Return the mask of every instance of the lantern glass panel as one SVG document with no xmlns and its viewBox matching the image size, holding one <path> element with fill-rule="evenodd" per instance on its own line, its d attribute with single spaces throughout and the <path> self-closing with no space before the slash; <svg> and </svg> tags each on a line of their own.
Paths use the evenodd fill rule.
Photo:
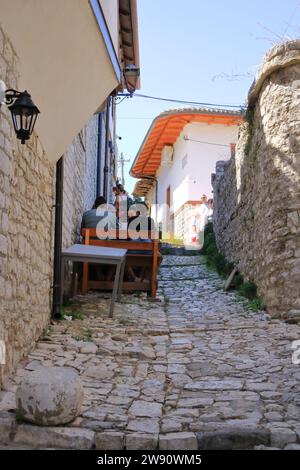
<svg viewBox="0 0 300 470">
<path fill-rule="evenodd" d="M 33 114 L 35 115 L 32 115 L 30 120 L 29 129 L 28 127 L 30 135 L 32 134 L 37 118 L 38 114 Z"/>
</svg>

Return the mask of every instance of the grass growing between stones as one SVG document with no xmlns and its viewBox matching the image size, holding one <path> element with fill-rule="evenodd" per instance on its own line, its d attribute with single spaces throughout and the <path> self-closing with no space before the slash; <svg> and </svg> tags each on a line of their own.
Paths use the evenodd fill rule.
<svg viewBox="0 0 300 470">
<path fill-rule="evenodd" d="M 92 342 L 93 340 L 93 335 L 92 331 L 88 328 L 80 328 L 77 332 L 72 335 L 72 338 L 76 340 L 77 341 L 81 341 Z"/>
<path fill-rule="evenodd" d="M 68 308 L 64 308 L 63 306 L 62 311 L 62 318 L 65 319 L 65 317 L 69 317 L 73 320 L 82 320 L 84 317 L 82 311 L 77 309 L 74 307 Z"/>
<path fill-rule="evenodd" d="M 233 263 L 227 261 L 223 254 L 218 251 L 212 223 L 210 223 L 205 227 L 204 245 L 201 253 L 204 255 L 205 261 L 208 268 L 215 271 L 224 278 L 228 277 L 234 268 Z M 257 293 L 257 286 L 251 281 L 245 281 L 240 273 L 237 273 L 234 278 L 231 285 L 233 289 L 237 290 L 238 295 L 242 300 L 247 299 L 248 308 L 252 310 L 263 310 L 265 307 L 261 299 Z"/>
<path fill-rule="evenodd" d="M 174 238 L 170 239 L 170 238 L 166 233 L 165 235 L 163 234 L 162 238 L 162 242 L 173 246 L 177 246 L 179 247 L 184 246 L 183 240 L 182 239 L 178 239 Z"/>
<path fill-rule="evenodd" d="M 228 262 L 225 258 L 218 250 L 213 229 L 213 223 L 208 223 L 205 229 L 204 244 L 202 251 L 205 258 L 206 264 L 209 268 L 214 270 L 223 277 L 227 277 L 231 272 L 235 266 L 233 264 Z"/>
<path fill-rule="evenodd" d="M 52 326 L 49 324 L 43 331 L 43 332 L 40 339 L 44 341 L 47 340 L 49 340 L 52 332 Z"/>
<path fill-rule="evenodd" d="M 70 317 L 71 315 L 73 320 L 78 320 L 76 319 L 82 320 L 83 318 L 83 313 L 79 310 L 75 310 L 70 312 Z"/>
</svg>

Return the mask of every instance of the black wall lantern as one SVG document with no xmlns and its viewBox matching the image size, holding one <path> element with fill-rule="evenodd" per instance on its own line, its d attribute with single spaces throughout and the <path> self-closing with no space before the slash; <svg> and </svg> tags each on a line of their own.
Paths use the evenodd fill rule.
<svg viewBox="0 0 300 470">
<path fill-rule="evenodd" d="M 39 110 L 33 102 L 29 93 L 25 90 L 24 92 L 20 92 L 13 89 L 7 89 L 5 92 L 5 100 L 4 100 L 11 112 L 12 116 L 13 123 L 17 138 L 20 139 L 22 144 L 25 144 L 25 141 L 29 139 L 33 131 L 36 122 L 37 116 L 40 112 Z"/>
</svg>

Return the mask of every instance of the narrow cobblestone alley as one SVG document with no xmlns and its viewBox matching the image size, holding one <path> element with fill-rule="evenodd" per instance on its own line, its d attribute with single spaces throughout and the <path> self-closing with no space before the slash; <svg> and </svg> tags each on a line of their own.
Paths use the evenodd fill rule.
<svg viewBox="0 0 300 470">
<path fill-rule="evenodd" d="M 160 272 L 158 302 L 147 300 L 145 296 L 123 295 L 121 303 L 116 306 L 114 320 L 107 319 L 107 306 L 109 301 L 92 292 L 87 296 L 78 298 L 75 308 L 83 314 L 83 319 L 65 320 L 51 326 L 51 332 L 43 338 L 1 393 L 0 410 L 0 426 L 7 431 L 14 445 L 54 448 L 58 447 L 112 449 L 196 449 L 275 448 L 300 449 L 300 401 L 299 392 L 300 366 L 292 364 L 292 341 L 300 338 L 300 327 L 271 318 L 264 312 L 253 312 L 232 293 L 223 292 L 223 281 L 215 273 L 209 272 L 200 256 L 165 256 Z M 45 428 L 15 422 L 14 414 L 7 411 L 15 408 L 15 390 L 22 377 L 41 366 L 73 366 L 80 374 L 84 385 L 85 399 L 82 414 L 70 426 Z"/>
</svg>

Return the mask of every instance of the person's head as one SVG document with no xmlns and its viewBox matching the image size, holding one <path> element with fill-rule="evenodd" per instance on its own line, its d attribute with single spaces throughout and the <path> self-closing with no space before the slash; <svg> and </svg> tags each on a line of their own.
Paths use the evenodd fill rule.
<svg viewBox="0 0 300 470">
<path fill-rule="evenodd" d="M 120 193 L 124 193 L 125 191 L 124 186 L 121 184 L 120 184 L 117 186 Z"/>
<path fill-rule="evenodd" d="M 204 194 L 203 194 L 200 200 L 202 202 L 200 203 L 206 204 L 207 202 L 207 196 Z"/>
<path fill-rule="evenodd" d="M 106 204 L 106 199 L 102 196 L 100 196 L 96 198 L 93 206 L 93 209 L 97 209 L 100 206 L 104 204 Z"/>
<path fill-rule="evenodd" d="M 130 214 L 129 217 L 136 216 L 138 216 L 137 217 L 141 215 L 145 216 L 148 212 L 148 207 L 145 201 L 140 201 L 136 203 L 135 203 L 130 206 L 129 211 L 128 213 Z"/>
<path fill-rule="evenodd" d="M 210 209 L 213 209 L 213 199 L 208 199 L 207 204 Z"/>
</svg>

